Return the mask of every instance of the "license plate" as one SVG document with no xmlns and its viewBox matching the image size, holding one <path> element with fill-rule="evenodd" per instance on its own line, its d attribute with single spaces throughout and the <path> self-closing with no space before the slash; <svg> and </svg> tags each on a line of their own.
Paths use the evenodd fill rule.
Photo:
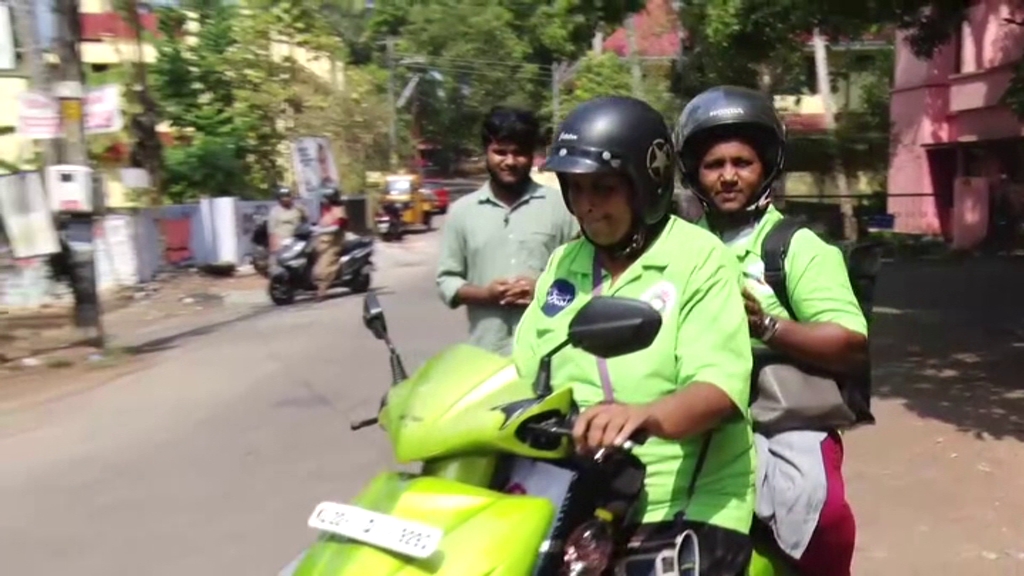
<svg viewBox="0 0 1024 576">
<path fill-rule="evenodd" d="M 385 221 L 378 221 L 377 223 L 377 227 L 378 231 L 384 232 L 385 231 L 389 228 L 389 222 Z"/>
<path fill-rule="evenodd" d="M 441 529 L 417 522 L 402 519 L 353 506 L 329 502 L 322 502 L 315 508 L 307 524 L 312 528 L 331 533 L 407 556 L 424 559 L 432 555 L 439 546 L 444 533 Z"/>
</svg>

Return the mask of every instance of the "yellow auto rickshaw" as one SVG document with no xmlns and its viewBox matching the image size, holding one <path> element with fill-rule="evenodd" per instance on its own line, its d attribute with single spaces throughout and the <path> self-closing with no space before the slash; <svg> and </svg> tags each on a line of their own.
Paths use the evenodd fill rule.
<svg viewBox="0 0 1024 576">
<path fill-rule="evenodd" d="M 434 211 L 434 207 L 429 195 L 422 187 L 422 182 L 419 176 L 414 174 L 399 174 L 385 176 L 383 195 L 381 202 L 382 208 L 391 205 L 400 210 L 403 227 L 413 227 L 422 226 L 429 230 L 432 225 L 432 215 Z"/>
</svg>

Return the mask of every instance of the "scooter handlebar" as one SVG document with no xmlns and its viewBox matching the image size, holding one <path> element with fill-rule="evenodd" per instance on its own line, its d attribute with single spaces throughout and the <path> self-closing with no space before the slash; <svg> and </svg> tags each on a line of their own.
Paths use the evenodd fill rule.
<svg viewBox="0 0 1024 576">
<path fill-rule="evenodd" d="M 572 437 L 572 426 L 575 420 L 568 420 L 561 423 L 556 423 L 552 422 L 527 425 L 530 429 L 560 436 Z M 645 431 L 637 431 L 619 448 L 626 451 L 631 451 L 640 445 L 644 444 L 648 437 Z M 603 456 L 604 450 L 598 452 L 598 456 Z"/>
</svg>

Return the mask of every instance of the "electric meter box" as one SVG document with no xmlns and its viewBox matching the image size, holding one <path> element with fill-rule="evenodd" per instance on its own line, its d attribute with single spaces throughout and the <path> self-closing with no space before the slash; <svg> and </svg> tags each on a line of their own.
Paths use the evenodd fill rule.
<svg viewBox="0 0 1024 576">
<path fill-rule="evenodd" d="M 70 213 L 94 213 L 93 170 L 87 166 L 69 165 L 55 165 L 46 168 L 46 189 L 52 211 Z"/>
</svg>

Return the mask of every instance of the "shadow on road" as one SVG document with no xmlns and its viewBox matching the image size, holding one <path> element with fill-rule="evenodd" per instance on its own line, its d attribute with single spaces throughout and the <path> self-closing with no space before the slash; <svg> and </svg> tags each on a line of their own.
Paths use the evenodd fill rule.
<svg viewBox="0 0 1024 576">
<path fill-rule="evenodd" d="M 274 305 L 265 305 L 254 309 L 244 314 L 226 320 L 189 329 L 124 347 L 125 352 L 135 355 L 143 355 L 172 349 L 183 341 L 192 338 L 207 335 L 225 327 L 231 325 L 262 316 L 276 309 Z"/>
<path fill-rule="evenodd" d="M 1024 299 L 1019 297 L 1024 287 L 1024 259 L 985 257 L 953 261 L 907 261 L 887 265 L 880 274 L 872 332 L 875 396 L 903 399 L 905 407 L 923 417 L 941 420 L 978 437 L 1011 438 L 1024 441 Z"/>
</svg>

